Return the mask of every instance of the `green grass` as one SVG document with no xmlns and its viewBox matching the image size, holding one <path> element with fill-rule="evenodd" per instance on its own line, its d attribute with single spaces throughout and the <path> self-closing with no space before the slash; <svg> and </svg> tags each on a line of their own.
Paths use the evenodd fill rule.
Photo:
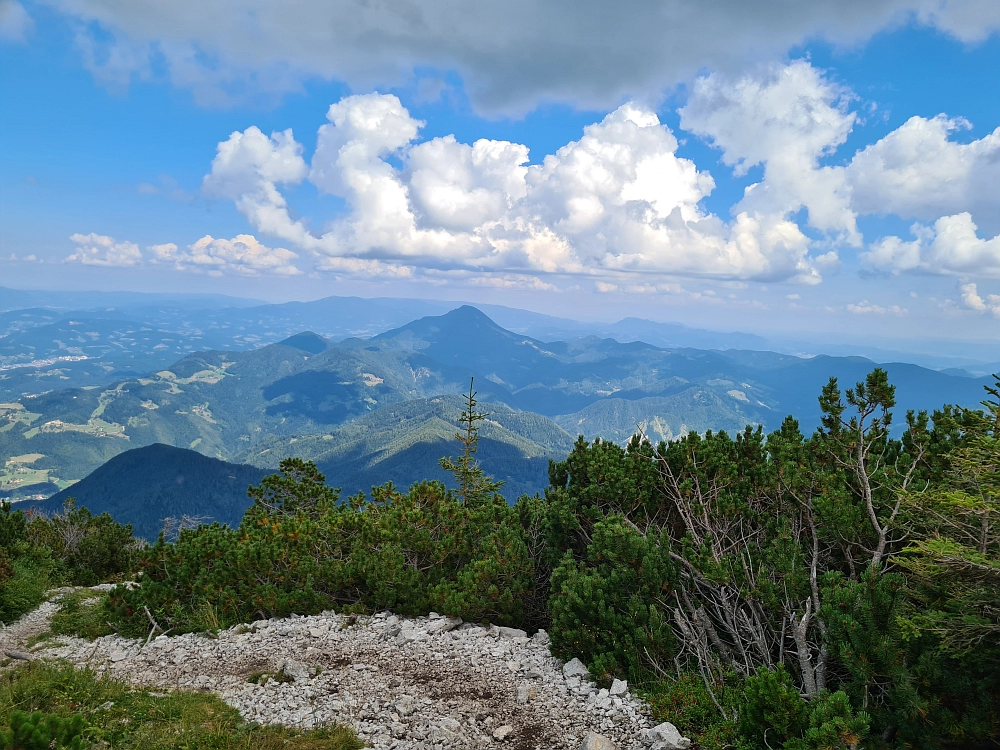
<svg viewBox="0 0 1000 750">
<path fill-rule="evenodd" d="M 54 635 L 71 635 L 93 640 L 113 632 L 107 622 L 108 616 L 104 605 L 108 595 L 97 595 L 88 589 L 83 589 L 65 595 L 60 602 L 60 608 L 53 616 L 50 623 L 50 632 Z"/>
<path fill-rule="evenodd" d="M 44 600 L 46 591 L 52 583 L 51 565 L 21 558 L 12 562 L 13 576 L 0 585 L 0 621 L 9 625 L 23 615 L 37 608 Z"/>
<path fill-rule="evenodd" d="M 83 734 L 90 748 L 106 750 L 359 750 L 364 746 L 350 729 L 339 726 L 310 731 L 301 731 L 280 727 L 264 727 L 244 722 L 237 712 L 212 694 L 176 691 L 159 697 L 146 690 L 134 690 L 124 683 L 109 677 L 99 677 L 88 669 L 77 669 L 69 665 L 33 662 L 0 674 L 0 732 L 7 729 L 14 711 L 30 713 L 38 711 L 64 718 L 81 713 L 87 726 Z"/>
</svg>

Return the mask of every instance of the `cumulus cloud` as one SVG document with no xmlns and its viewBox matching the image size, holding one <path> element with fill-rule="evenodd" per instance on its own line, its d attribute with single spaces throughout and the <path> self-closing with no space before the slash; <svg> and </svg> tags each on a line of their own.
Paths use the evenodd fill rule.
<svg viewBox="0 0 1000 750">
<path fill-rule="evenodd" d="M 853 95 L 830 80 L 804 60 L 735 78 L 714 74 L 696 80 L 689 103 L 680 110 L 682 127 L 721 149 L 723 161 L 739 175 L 760 164 L 764 179 L 748 187 L 742 200 L 731 209 L 735 215 L 786 217 L 803 207 L 808 212 L 808 225 L 827 234 L 828 239 L 861 247 L 863 240 L 856 223 L 858 215 L 893 215 L 934 223 L 914 225 L 912 242 L 893 236 L 882 238 L 868 247 L 862 258 L 875 268 L 897 272 L 916 271 L 925 273 L 992 276 L 998 274 L 997 239 L 979 239 L 977 228 L 992 236 L 1000 230 L 1000 130 L 966 144 L 953 140 L 954 133 L 970 126 L 963 120 L 942 115 L 932 118 L 914 117 L 882 139 L 856 153 L 847 166 L 823 165 L 821 160 L 845 143 L 858 118 L 848 107 Z M 817 271 L 830 270 L 840 263 L 836 251 L 811 259 Z"/>
<path fill-rule="evenodd" d="M 962 302 L 967 308 L 979 312 L 990 312 L 996 317 L 1000 318 L 1000 295 L 991 294 L 987 295 L 985 299 L 979 295 L 976 283 L 967 283 L 960 286 Z"/>
<path fill-rule="evenodd" d="M 475 276 L 469 282 L 474 286 L 480 286 L 505 289 L 511 289 L 537 291 L 557 291 L 558 287 L 534 276 L 505 274 L 499 275 Z"/>
<path fill-rule="evenodd" d="M 717 73 L 697 79 L 689 103 L 680 110 L 682 128 L 704 138 L 723 151 L 723 161 L 741 175 L 752 167 L 763 164 L 764 180 L 748 187 L 743 200 L 733 210 L 752 214 L 784 215 L 806 207 L 810 226 L 839 235 L 854 245 L 861 244 L 844 169 L 819 165 L 819 160 L 845 142 L 857 118 L 848 108 L 850 92 L 827 79 L 807 61 L 796 61 L 789 65 L 771 67 L 757 75 L 745 75 L 734 80 Z"/>
<path fill-rule="evenodd" d="M 968 211 L 940 218 L 931 226 L 916 224 L 911 227 L 915 240 L 907 241 L 895 236 L 885 237 L 876 242 L 863 256 L 864 260 L 877 269 L 890 271 L 896 273 L 912 271 L 963 276 L 978 276 L 1000 278 L 1000 236 L 984 239 L 978 236 L 977 227 Z"/>
<path fill-rule="evenodd" d="M 410 266 L 388 263 L 372 259 L 320 256 L 317 260 L 316 267 L 320 270 L 333 272 L 349 276 L 376 278 L 376 277 L 391 278 L 411 278 L 414 274 L 414 268 Z"/>
<path fill-rule="evenodd" d="M 418 70 L 455 71 L 463 80 L 474 104 L 480 111 L 524 112 L 543 100 L 563 101 L 586 108 L 606 109 L 629 97 L 655 95 L 706 68 L 732 71 L 750 60 L 774 59 L 809 39 L 822 38 L 838 43 L 858 43 L 879 30 L 913 18 L 969 41 L 980 40 L 1000 25 L 1000 6 L 992 0 L 815 0 L 811 2 L 723 0 L 648 0 L 622 5 L 596 0 L 581 0 L 571 5 L 515 0 L 499 3 L 473 3 L 456 0 L 400 0 L 392 2 L 302 0 L 293 6 L 256 0 L 194 0 L 115 2 L 111 0 L 54 0 L 53 4 L 81 24 L 81 49 L 90 51 L 92 66 L 99 74 L 118 79 L 129 72 L 165 68 L 176 85 L 191 88 L 203 102 L 224 103 L 248 90 L 274 92 L 299 90 L 304 79 L 316 76 L 344 81 L 355 90 L 398 85 L 412 79 Z"/>
<path fill-rule="evenodd" d="M 278 190 L 278 185 L 298 183 L 307 175 L 308 168 L 301 156 L 302 146 L 295 141 L 291 129 L 266 136 L 256 127 L 251 127 L 242 133 L 234 132 L 227 141 L 219 144 L 211 171 L 202 184 L 207 195 L 232 199 L 240 210 L 258 230 L 278 236 L 287 236 L 290 229 L 294 227 L 295 241 L 305 241 L 306 230 L 290 220 L 284 196 Z"/>
<path fill-rule="evenodd" d="M 92 233 L 85 235 L 76 232 L 68 238 L 77 246 L 75 252 L 65 258 L 65 262 L 78 262 L 84 265 L 108 267 L 130 267 L 139 265 L 143 259 L 142 254 L 137 245 L 131 242 L 118 242 L 112 237 Z"/>
<path fill-rule="evenodd" d="M 231 198 L 255 229 L 320 255 L 337 258 L 355 257 L 435 267 L 535 273 L 657 273 L 740 279 L 795 279 L 816 282 L 820 277 L 809 255 L 810 241 L 787 216 L 788 210 L 741 212 L 730 222 L 704 212 L 699 202 L 715 188 L 711 176 L 676 154 L 678 141 L 652 110 L 633 104 L 623 105 L 538 164 L 528 165 L 528 148 L 520 144 L 483 139 L 467 145 L 448 135 L 415 144 L 422 122 L 414 119 L 394 95 L 350 95 L 330 108 L 308 170 L 308 179 L 321 191 L 344 198 L 348 211 L 318 236 L 292 215 L 277 185 L 298 183 L 307 177 L 301 149 L 288 130 L 268 137 L 253 127 L 222 142 L 203 185 L 209 194 Z"/>
<path fill-rule="evenodd" d="M 231 239 L 217 238 L 206 235 L 182 251 L 173 243 L 152 246 L 148 248 L 153 263 L 171 263 L 179 270 L 190 270 L 203 271 L 211 275 L 221 275 L 226 272 L 250 276 L 254 276 L 264 272 L 285 276 L 297 275 L 303 272 L 292 263 L 299 255 L 285 248 L 271 248 L 262 244 L 253 235 L 241 234 Z"/>
<path fill-rule="evenodd" d="M 953 134 L 971 126 L 961 118 L 950 118 L 942 114 L 934 118 L 912 117 L 905 124 L 855 155 L 847 171 L 856 211 L 866 214 L 894 214 L 904 218 L 931 221 L 945 215 L 969 212 L 980 227 L 992 233 L 1000 233 L 1000 166 L 1000 127 L 986 136 L 968 143 L 960 143 L 950 139 Z"/>
</svg>

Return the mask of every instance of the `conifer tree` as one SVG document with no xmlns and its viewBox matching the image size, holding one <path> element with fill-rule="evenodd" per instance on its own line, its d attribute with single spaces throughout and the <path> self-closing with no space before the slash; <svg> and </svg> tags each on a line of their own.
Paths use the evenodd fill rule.
<svg viewBox="0 0 1000 750">
<path fill-rule="evenodd" d="M 494 480 L 485 473 L 476 458 L 479 438 L 479 423 L 485 421 L 490 415 L 478 410 L 477 392 L 473 390 L 475 378 L 471 378 L 469 392 L 464 395 L 465 407 L 460 417 L 461 431 L 457 432 L 454 437 L 463 445 L 462 455 L 457 458 L 447 457 L 441 459 L 440 466 L 454 475 L 458 488 L 458 494 L 464 504 L 469 505 L 481 504 L 493 498 L 504 483 Z"/>
</svg>

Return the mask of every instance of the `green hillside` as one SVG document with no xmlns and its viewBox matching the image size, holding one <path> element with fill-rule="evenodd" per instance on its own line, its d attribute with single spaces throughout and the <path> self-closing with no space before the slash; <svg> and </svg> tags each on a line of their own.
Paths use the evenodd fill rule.
<svg viewBox="0 0 1000 750">
<path fill-rule="evenodd" d="M 845 383 L 855 383 L 873 364 L 860 356 L 802 358 L 765 352 L 663 349 L 640 342 L 625 343 L 593 337 L 570 342 L 544 342 L 503 329 L 478 310 L 467 305 L 442 315 L 423 318 L 370 339 L 348 339 L 336 344 L 308 331 L 250 351 L 208 351 L 191 354 L 152 374 L 123 378 L 111 386 L 59 389 L 0 402 L 0 491 L 15 499 L 33 496 L 81 479 L 110 458 L 129 449 L 161 442 L 230 462 L 256 456 L 287 450 L 293 439 L 305 442 L 327 434 L 335 441 L 313 455 L 344 487 L 368 488 L 375 466 L 403 485 L 416 475 L 406 467 L 440 455 L 441 447 L 427 447 L 451 435 L 458 415 L 429 417 L 425 400 L 464 391 L 474 375 L 481 400 L 526 416 L 509 418 L 504 430 L 483 439 L 497 441 L 496 460 L 513 462 L 565 455 L 566 447 L 535 439 L 540 418 L 551 428 L 625 442 L 640 425 L 654 438 L 674 437 L 688 430 L 737 430 L 750 423 L 774 428 L 791 412 L 809 432 L 819 424 L 817 393 L 831 373 Z M 900 409 L 935 408 L 945 401 L 971 407 L 980 401 L 983 380 L 894 363 L 885 367 L 896 383 Z M 545 481 L 542 468 L 525 469 L 533 479 L 521 478 L 518 470 L 494 468 L 494 473 L 510 478 L 508 492 Z M 410 417 L 402 406 L 410 401 L 421 417 Z M 30 465 L 13 459 L 33 455 Z M 537 451 L 523 441 L 547 447 Z"/>
<path fill-rule="evenodd" d="M 154 541 L 168 518 L 181 519 L 184 515 L 205 522 L 216 521 L 236 526 L 251 503 L 247 496 L 247 487 L 258 483 L 268 472 L 255 467 L 228 463 L 187 450 L 161 444 L 156 444 L 124 452 L 113 458 L 78 483 L 46 500 L 31 505 L 49 512 L 59 510 L 67 499 L 74 498 L 78 506 L 85 507 L 95 514 L 107 512 L 119 523 L 131 524 L 136 536 Z"/>
<path fill-rule="evenodd" d="M 428 399 L 420 399 L 384 407 L 327 433 L 293 438 L 273 438 L 262 447 L 239 456 L 239 461 L 276 470 L 281 459 L 291 456 L 314 461 L 327 476 L 330 484 L 340 487 L 347 494 L 370 490 L 372 486 L 390 481 L 401 487 L 426 478 L 450 481 L 450 477 L 438 467 L 438 459 L 458 450 L 454 437 L 463 407 L 461 397 L 451 395 Z M 509 499 L 542 491 L 548 484 L 548 459 L 563 460 L 572 448 L 572 437 L 550 420 L 537 414 L 517 412 L 502 404 L 481 404 L 490 416 L 481 429 L 480 461 L 487 473 L 505 482 L 503 493 Z"/>
</svg>

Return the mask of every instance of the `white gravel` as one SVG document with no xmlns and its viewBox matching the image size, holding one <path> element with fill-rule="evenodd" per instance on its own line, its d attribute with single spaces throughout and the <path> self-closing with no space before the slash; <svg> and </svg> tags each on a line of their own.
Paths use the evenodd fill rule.
<svg viewBox="0 0 1000 750">
<path fill-rule="evenodd" d="M 371 617 L 324 614 L 259 621 L 220 632 L 217 638 L 199 634 L 155 638 L 150 643 L 108 635 L 93 642 L 60 636 L 57 641 L 39 644 L 32 652 L 35 658 L 62 659 L 125 679 L 140 687 L 213 691 L 250 721 L 307 728 L 336 722 L 352 726 L 371 747 L 387 750 L 437 750 L 493 747 L 520 750 L 591 747 L 636 749 L 665 746 L 651 729 L 647 705 L 629 693 L 626 683 L 617 680 L 610 690 L 596 688 L 577 659 L 565 665 L 551 655 L 544 630 L 529 638 L 522 630 L 474 625 L 437 615 L 407 620 L 384 612 Z M 43 631 L 57 605 L 48 603 L 0 633 L 2 648 L 22 648 L 26 639 Z"/>
</svg>

